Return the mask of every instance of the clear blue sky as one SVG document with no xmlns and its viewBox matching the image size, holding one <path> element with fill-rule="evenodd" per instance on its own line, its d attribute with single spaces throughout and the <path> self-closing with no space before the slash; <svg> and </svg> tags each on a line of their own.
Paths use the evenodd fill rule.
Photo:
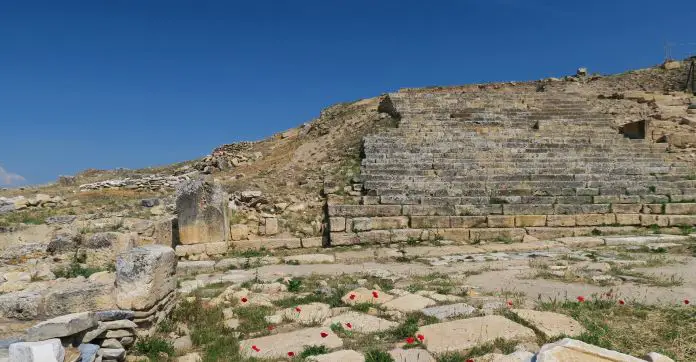
<svg viewBox="0 0 696 362">
<path fill-rule="evenodd" d="M 461 0 L 457 1 L 314 1 L 228 1 L 126 0 L 104 1 L 8 0 L 0 2 L 0 182 L 41 183 L 88 168 L 135 168 L 165 164 L 203 156 L 222 143 L 260 139 L 316 117 L 322 108 L 335 103 L 369 97 L 404 87 L 510 80 L 527 80 L 573 73 L 578 66 L 587 66 L 591 72 L 611 73 L 661 63 L 664 42 L 696 42 L 693 30 L 696 25 L 696 8 L 692 0 L 654 1 Z M 677 57 L 696 52 L 696 47 L 675 47 Z M 24 182 L 10 174 L 23 175 Z"/>
</svg>

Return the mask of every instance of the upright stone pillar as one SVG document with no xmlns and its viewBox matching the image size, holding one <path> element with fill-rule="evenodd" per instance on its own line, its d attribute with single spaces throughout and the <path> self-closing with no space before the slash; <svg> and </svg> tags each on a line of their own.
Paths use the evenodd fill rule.
<svg viewBox="0 0 696 362">
<path fill-rule="evenodd" d="M 154 306 L 162 303 L 166 304 L 176 289 L 176 271 L 177 259 L 173 249 L 160 245 L 148 245 L 132 249 L 119 255 L 116 262 L 116 302 L 118 307 L 126 310 L 143 311 L 153 309 Z"/>
<path fill-rule="evenodd" d="M 227 212 L 227 196 L 220 186 L 211 182 L 198 179 L 194 179 L 181 184 L 177 191 L 176 207 L 178 216 L 179 242 L 186 245 L 191 244 L 228 242 L 229 238 L 229 224 Z"/>
</svg>

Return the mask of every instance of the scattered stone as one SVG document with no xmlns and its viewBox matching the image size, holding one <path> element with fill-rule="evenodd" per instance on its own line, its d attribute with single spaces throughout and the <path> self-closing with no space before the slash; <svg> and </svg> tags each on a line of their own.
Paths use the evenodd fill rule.
<svg viewBox="0 0 696 362">
<path fill-rule="evenodd" d="M 445 320 L 450 319 L 454 317 L 461 316 L 468 316 L 472 314 L 476 311 L 476 308 L 464 303 L 456 303 L 458 304 L 453 304 L 433 307 L 422 309 L 422 312 L 426 315 L 435 317 L 440 320 Z"/>
<path fill-rule="evenodd" d="M 342 350 L 327 354 L 311 356 L 306 358 L 306 361 L 311 362 L 335 362 L 339 361 L 344 362 L 365 362 L 365 357 L 358 352 L 351 350 Z"/>
<path fill-rule="evenodd" d="M 178 357 L 176 360 L 178 362 L 202 362 L 203 360 L 199 353 L 195 352 L 193 353 L 189 353 L 183 356 Z"/>
<path fill-rule="evenodd" d="M 279 282 L 275 282 L 267 284 L 256 284 L 252 285 L 251 290 L 258 292 L 270 294 L 278 293 L 287 291 L 287 285 Z"/>
<path fill-rule="evenodd" d="M 101 348 L 98 352 L 97 351 L 98 355 L 105 359 L 107 359 L 122 360 L 125 356 L 126 352 L 125 349 L 121 348 Z"/>
<path fill-rule="evenodd" d="M 576 340 L 568 338 L 564 339 L 555 343 L 547 344 L 542 347 L 537 355 L 536 361 L 541 362 L 571 361 L 622 362 L 646 362 L 637 358 L 614 351 L 609 350 L 592 345 Z"/>
<path fill-rule="evenodd" d="M 401 311 L 402 312 L 410 312 L 420 310 L 427 307 L 433 306 L 437 304 L 434 300 L 415 294 L 409 294 L 394 299 L 382 305 L 388 309 Z"/>
<path fill-rule="evenodd" d="M 12 362 L 63 362 L 65 357 L 65 350 L 62 345 L 60 339 L 50 339 L 45 341 L 33 342 L 22 342 L 14 343 L 9 346 L 9 360 Z"/>
<path fill-rule="evenodd" d="M 45 321 L 35 325 L 27 330 L 27 341 L 36 341 L 45 340 L 57 337 L 63 337 L 79 333 L 96 326 L 98 322 L 93 312 L 81 312 L 62 316 Z"/>
<path fill-rule="evenodd" d="M 389 351 L 390 356 L 393 358 L 394 362 L 436 362 L 435 358 L 427 351 L 422 349 L 407 349 L 397 348 Z"/>
<path fill-rule="evenodd" d="M 79 349 L 81 359 L 79 360 L 82 362 L 89 362 L 94 361 L 97 357 L 98 350 L 100 349 L 100 346 L 95 344 L 87 344 L 83 343 L 78 346 L 78 351 Z M 116 341 L 120 345 L 121 344 Z M 106 340 L 109 341 L 111 340 Z"/>
<path fill-rule="evenodd" d="M 126 319 L 132 320 L 136 314 L 132 311 L 128 310 L 110 310 L 108 311 L 101 311 L 95 312 L 95 316 L 98 321 L 110 321 Z"/>
<path fill-rule="evenodd" d="M 178 338 L 174 340 L 173 345 L 174 348 L 177 353 L 183 353 L 190 350 L 193 346 L 191 339 L 188 335 L 186 335 Z"/>
<path fill-rule="evenodd" d="M 240 347 L 242 354 L 249 357 L 264 358 L 287 358 L 289 352 L 293 352 L 297 357 L 302 352 L 305 346 L 324 346 L 330 349 L 335 349 L 343 346 L 343 341 L 334 333 L 328 328 L 308 328 L 286 333 L 282 333 L 263 337 L 244 340 L 240 342 Z"/>
<path fill-rule="evenodd" d="M 340 324 L 342 328 L 348 331 L 353 331 L 359 333 L 368 333 L 381 332 L 397 326 L 398 323 L 387 320 L 370 315 L 354 311 L 349 311 L 331 318 L 324 323 L 324 326 L 329 327 L 335 324 Z"/>
<path fill-rule="evenodd" d="M 106 348 L 114 348 L 118 349 L 119 348 L 123 348 L 123 346 L 118 340 L 114 339 L 106 339 L 101 343 L 101 347 Z"/>
<path fill-rule="evenodd" d="M 149 208 L 151 208 L 160 204 L 160 200 L 157 198 L 149 198 L 147 199 L 142 199 L 141 202 L 141 206 Z"/>
<path fill-rule="evenodd" d="M 532 341 L 537 338 L 533 330 L 513 322 L 499 315 L 491 315 L 487 316 L 471 318 L 423 326 L 417 332 L 425 337 L 423 342 L 428 351 L 435 354 L 454 351 L 465 352 L 478 345 L 492 342 L 499 338 L 506 340 L 523 341 Z"/>
</svg>

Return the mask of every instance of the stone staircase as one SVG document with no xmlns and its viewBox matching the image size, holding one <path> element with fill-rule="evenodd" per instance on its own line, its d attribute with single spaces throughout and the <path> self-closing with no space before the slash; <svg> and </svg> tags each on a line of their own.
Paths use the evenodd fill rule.
<svg viewBox="0 0 696 362">
<path fill-rule="evenodd" d="M 652 144 L 640 139 L 627 139 L 615 129 L 609 116 L 593 112 L 583 99 L 566 93 L 462 92 L 452 90 L 406 91 L 389 94 L 387 101 L 401 117 L 399 127 L 364 138 L 364 156 L 361 167 L 362 194 L 352 205 L 329 201 L 328 210 L 332 245 L 445 239 L 464 242 L 476 242 L 482 240 L 519 241 L 527 235 L 542 239 L 593 234 L 619 234 L 635 232 L 647 227 L 680 227 L 696 224 L 696 170 L 683 163 L 667 160 L 666 144 Z"/>
</svg>

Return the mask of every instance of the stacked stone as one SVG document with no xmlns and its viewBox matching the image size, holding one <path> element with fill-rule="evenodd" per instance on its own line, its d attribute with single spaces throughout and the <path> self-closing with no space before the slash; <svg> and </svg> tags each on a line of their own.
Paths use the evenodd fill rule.
<svg viewBox="0 0 696 362">
<path fill-rule="evenodd" d="M 499 239 L 518 241 L 528 235 L 540 238 L 587 235 L 593 233 L 626 233 L 647 226 L 672 227 L 696 224 L 696 183 L 694 170 L 685 163 L 666 161 L 664 152 L 666 145 L 625 138 L 614 129 L 608 116 L 591 112 L 585 102 L 566 94 L 540 93 L 532 94 L 493 92 L 442 92 L 401 92 L 388 95 L 392 104 L 401 117 L 400 127 L 364 138 L 365 158 L 361 166 L 362 192 L 358 205 L 329 203 L 331 245 L 373 242 L 395 242 L 444 238 L 460 241 L 492 240 Z"/>
<path fill-rule="evenodd" d="M 65 201 L 59 196 L 52 197 L 44 194 L 38 194 L 30 198 L 27 198 L 23 196 L 18 196 L 10 198 L 0 197 L 0 214 L 28 208 L 51 208 L 65 205 Z"/>
<path fill-rule="evenodd" d="M 175 188 L 181 183 L 190 179 L 193 173 L 178 176 L 156 175 L 149 175 L 138 178 L 132 177 L 121 179 L 115 179 L 80 185 L 79 188 L 80 191 L 89 191 L 109 189 L 120 189 L 143 190 L 156 191 Z"/>
</svg>

